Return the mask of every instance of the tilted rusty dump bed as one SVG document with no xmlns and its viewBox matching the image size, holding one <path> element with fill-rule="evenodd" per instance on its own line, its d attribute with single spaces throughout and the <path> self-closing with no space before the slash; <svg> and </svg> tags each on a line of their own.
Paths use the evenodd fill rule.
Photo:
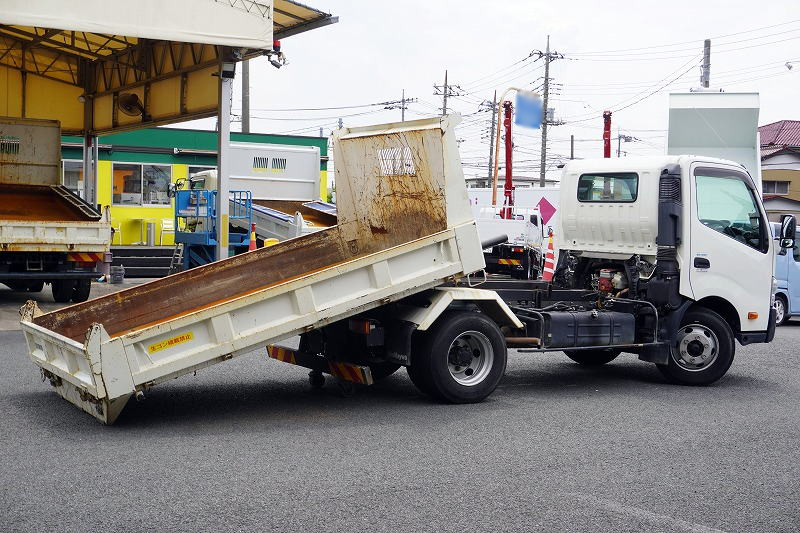
<svg viewBox="0 0 800 533">
<path fill-rule="evenodd" d="M 0 117 L 0 252 L 106 252 L 110 249 L 111 229 L 107 214 L 100 214 L 61 184 L 61 144 L 59 123 L 55 121 L 5 118 Z"/>
<path fill-rule="evenodd" d="M 79 202 L 71 200 L 69 191 L 61 186 L 10 185 L 6 184 L 0 186 L 0 221 L 44 221 L 48 222 L 59 221 L 69 222 L 82 221 L 96 221 L 100 219 L 99 214 L 81 208 Z"/>
<path fill-rule="evenodd" d="M 478 235 L 468 202 L 450 118 L 443 118 L 364 128 L 342 129 L 334 135 L 338 194 L 338 225 L 333 227 L 43 315 L 32 301 L 24 307 L 22 324 L 32 361 L 42 368 L 60 395 L 107 423 L 113 422 L 130 396 L 146 387 L 299 333 L 441 284 L 446 279 L 471 273 L 484 267 Z"/>
</svg>

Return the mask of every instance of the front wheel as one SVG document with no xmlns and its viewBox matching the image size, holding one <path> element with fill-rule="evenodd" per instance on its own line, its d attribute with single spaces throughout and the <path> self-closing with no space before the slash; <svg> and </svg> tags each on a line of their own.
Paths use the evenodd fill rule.
<svg viewBox="0 0 800 533">
<path fill-rule="evenodd" d="M 775 298 L 774 306 L 776 313 L 776 326 L 781 326 L 788 320 L 787 305 L 785 298 L 779 294 Z"/>
<path fill-rule="evenodd" d="M 717 312 L 704 308 L 696 308 L 687 312 L 673 342 L 668 363 L 657 367 L 672 382 L 687 385 L 708 385 L 720 379 L 729 369 L 734 359 L 735 347 L 734 335 L 728 323 Z"/>
<path fill-rule="evenodd" d="M 452 403 L 472 403 L 481 401 L 493 392 L 505 372 L 507 357 L 505 338 L 496 323 L 484 315 L 473 312 L 454 312 L 443 315 L 429 331 L 424 333 L 417 353 L 412 353 L 412 367 L 408 370 L 414 381 L 422 391 L 444 401 Z"/>
<path fill-rule="evenodd" d="M 592 349 L 590 350 L 565 350 L 564 352 L 569 358 L 583 366 L 599 366 L 610 362 L 617 358 L 620 355 L 621 351 L 617 349 Z"/>
</svg>

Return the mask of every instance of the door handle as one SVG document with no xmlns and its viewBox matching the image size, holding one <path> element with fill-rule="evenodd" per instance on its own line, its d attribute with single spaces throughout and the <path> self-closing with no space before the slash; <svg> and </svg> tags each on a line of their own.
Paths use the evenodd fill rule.
<svg viewBox="0 0 800 533">
<path fill-rule="evenodd" d="M 710 268 L 710 262 L 707 258 L 701 257 L 695 257 L 693 263 L 694 267 L 697 268 Z"/>
</svg>

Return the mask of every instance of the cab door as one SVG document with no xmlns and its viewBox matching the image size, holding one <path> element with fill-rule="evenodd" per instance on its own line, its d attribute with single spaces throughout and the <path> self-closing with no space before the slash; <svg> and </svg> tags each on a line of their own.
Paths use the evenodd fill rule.
<svg viewBox="0 0 800 533">
<path fill-rule="evenodd" d="M 690 180 L 691 197 L 690 254 L 688 261 L 690 283 L 696 300 L 711 297 L 722 298 L 733 305 L 738 313 L 742 331 L 765 331 L 769 321 L 771 286 L 775 258 L 771 253 L 771 239 L 766 216 L 761 207 L 752 179 L 744 171 L 718 164 L 697 163 L 692 166 Z"/>
</svg>

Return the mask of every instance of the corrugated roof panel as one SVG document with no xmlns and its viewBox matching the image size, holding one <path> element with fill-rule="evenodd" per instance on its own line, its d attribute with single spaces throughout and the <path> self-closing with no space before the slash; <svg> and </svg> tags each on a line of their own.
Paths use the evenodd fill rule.
<svg viewBox="0 0 800 533">
<path fill-rule="evenodd" d="M 796 120 L 782 120 L 777 122 L 758 127 L 761 139 L 761 145 L 762 149 L 770 148 L 774 147 L 779 148 L 789 147 L 794 148 L 800 148 L 800 121 Z"/>
</svg>

